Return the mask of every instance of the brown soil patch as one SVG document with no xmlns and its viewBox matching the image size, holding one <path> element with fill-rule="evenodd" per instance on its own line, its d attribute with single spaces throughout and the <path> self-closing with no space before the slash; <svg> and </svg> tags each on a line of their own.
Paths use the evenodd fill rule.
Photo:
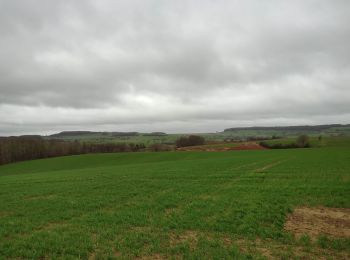
<svg viewBox="0 0 350 260">
<path fill-rule="evenodd" d="M 169 208 L 165 209 L 164 213 L 166 217 L 167 216 L 181 214 L 181 213 L 183 210 L 179 207 L 172 207 L 174 208 Z"/>
<path fill-rule="evenodd" d="M 181 234 L 176 234 L 174 233 L 170 234 L 170 244 L 171 246 L 175 246 L 179 244 L 188 243 L 191 249 L 193 249 L 196 247 L 198 240 L 198 233 L 195 231 L 189 230 L 187 231 L 186 231 Z"/>
<path fill-rule="evenodd" d="M 11 212 L 1 211 L 0 212 L 0 217 L 6 217 L 11 215 L 12 213 Z"/>
<path fill-rule="evenodd" d="M 243 144 L 235 147 L 234 146 L 232 150 L 263 150 L 268 149 L 256 143 L 245 143 Z"/>
<path fill-rule="evenodd" d="M 91 253 L 88 257 L 88 260 L 95 260 L 96 258 L 96 253 L 95 252 Z"/>
<path fill-rule="evenodd" d="M 303 246 L 284 244 L 276 241 L 270 240 L 262 240 L 258 238 L 256 240 L 236 239 L 237 240 L 225 239 L 224 242 L 228 247 L 233 244 L 237 245 L 241 252 L 254 255 L 259 254 L 263 256 L 268 259 L 320 259 L 324 260 L 329 259 L 349 259 L 350 255 L 349 252 L 329 249 L 320 248 L 316 246 L 312 246 L 302 247 Z"/>
<path fill-rule="evenodd" d="M 233 242 L 231 238 L 225 236 L 221 238 L 222 241 L 225 246 L 232 246 Z"/>
<path fill-rule="evenodd" d="M 342 177 L 343 182 L 345 182 L 346 183 L 350 181 L 350 176 L 348 175 Z"/>
<path fill-rule="evenodd" d="M 320 207 L 312 208 L 304 207 L 300 207 L 295 209 L 293 213 L 289 215 L 285 224 L 285 230 L 292 232 L 298 237 L 304 234 L 306 234 L 314 240 L 320 235 L 324 235 L 336 238 L 350 238 L 350 208 L 334 208 Z"/>
<path fill-rule="evenodd" d="M 277 259 L 275 258 L 277 257 L 273 256 L 272 247 L 272 243 L 263 242 L 262 240 L 258 239 L 254 241 L 250 241 L 242 239 L 238 239 L 230 242 L 235 244 L 239 247 L 242 252 L 247 253 L 251 253 L 256 254 L 256 253 L 260 254 L 268 259 Z"/>
<path fill-rule="evenodd" d="M 163 260 L 167 259 L 167 258 L 160 254 L 152 254 L 154 255 L 149 255 L 145 256 L 137 257 L 134 259 L 141 260 Z"/>
</svg>

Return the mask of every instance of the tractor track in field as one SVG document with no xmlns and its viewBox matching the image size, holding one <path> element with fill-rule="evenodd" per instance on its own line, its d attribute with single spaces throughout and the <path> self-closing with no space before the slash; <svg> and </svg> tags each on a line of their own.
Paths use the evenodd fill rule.
<svg viewBox="0 0 350 260">
<path fill-rule="evenodd" d="M 287 161 L 289 159 L 284 159 L 286 160 L 281 160 L 275 161 L 264 166 L 256 169 L 253 171 L 256 173 L 260 173 L 264 172 L 269 169 L 273 167 L 283 163 Z"/>
</svg>

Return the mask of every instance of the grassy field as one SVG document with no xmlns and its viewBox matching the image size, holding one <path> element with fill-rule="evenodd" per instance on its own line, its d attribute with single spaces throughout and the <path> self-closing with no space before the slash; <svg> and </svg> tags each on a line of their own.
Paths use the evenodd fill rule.
<svg viewBox="0 0 350 260">
<path fill-rule="evenodd" d="M 219 152 L 182 152 L 97 154 L 56 158 L 23 162 L 0 167 L 0 259 L 135 259 L 229 259 L 300 258 L 304 257 L 317 259 L 321 257 L 344 259 L 350 257 L 350 239 L 320 236 L 313 240 L 307 236 L 298 237 L 284 230 L 285 219 L 297 206 L 318 206 L 350 208 L 350 148 L 333 146 L 325 148 Z"/>
</svg>

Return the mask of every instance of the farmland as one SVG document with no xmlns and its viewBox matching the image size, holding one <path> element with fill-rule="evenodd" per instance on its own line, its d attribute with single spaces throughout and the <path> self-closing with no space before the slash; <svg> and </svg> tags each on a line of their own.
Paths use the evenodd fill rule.
<svg viewBox="0 0 350 260">
<path fill-rule="evenodd" d="M 160 260 L 293 259 L 350 260 L 350 51 L 350 1 L 110 1 L 42 1 L 0 0 L 0 260 Z"/>
<path fill-rule="evenodd" d="M 206 152 L 124 153 L 116 154 L 94 154 L 29 161 L 0 166 L 0 258 L 33 259 L 39 258 L 58 259 L 172 259 L 213 259 L 232 258 L 245 259 L 321 257 L 344 259 L 350 257 L 350 239 L 346 234 L 341 236 L 329 234 L 295 234 L 285 228 L 287 217 L 299 207 L 317 209 L 324 207 L 350 209 L 350 150 L 348 145 L 341 147 L 336 143 L 322 148 L 250 151 Z M 347 232 L 349 223 L 345 222 L 343 229 Z"/>
<path fill-rule="evenodd" d="M 270 138 L 273 136 L 281 138 L 290 138 L 296 137 L 302 134 L 306 134 L 312 137 L 324 136 L 328 137 L 343 136 L 350 136 L 350 125 L 321 125 L 317 126 L 312 126 L 304 127 L 300 126 L 278 127 L 259 127 L 235 128 L 225 129 L 224 131 L 212 133 L 193 133 L 202 136 L 209 142 L 221 142 L 225 140 L 245 140 L 251 138 Z M 50 139 L 76 140 L 84 142 L 105 143 L 111 142 L 114 143 L 143 143 L 147 146 L 154 143 L 174 144 L 177 139 L 184 134 L 149 133 L 127 132 L 99 132 L 77 131 L 70 131 L 64 132 L 44 137 Z"/>
</svg>

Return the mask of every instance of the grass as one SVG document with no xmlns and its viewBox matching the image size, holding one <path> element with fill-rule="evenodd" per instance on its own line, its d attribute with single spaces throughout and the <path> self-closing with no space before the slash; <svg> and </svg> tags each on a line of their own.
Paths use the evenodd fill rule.
<svg viewBox="0 0 350 260">
<path fill-rule="evenodd" d="M 350 256 L 350 240 L 320 237 L 316 243 L 304 236 L 298 240 L 283 229 L 286 216 L 299 205 L 339 207 L 350 207 L 350 149 L 346 147 L 326 147 L 328 148 L 221 152 L 183 152 L 100 154 L 65 157 L 16 163 L 0 167 L 0 258 L 33 259 L 43 258 L 56 259 L 153 259 L 171 258 L 200 259 L 261 259 L 273 257 L 282 258 L 318 258 L 323 255 L 332 258 L 345 258 Z"/>
</svg>

